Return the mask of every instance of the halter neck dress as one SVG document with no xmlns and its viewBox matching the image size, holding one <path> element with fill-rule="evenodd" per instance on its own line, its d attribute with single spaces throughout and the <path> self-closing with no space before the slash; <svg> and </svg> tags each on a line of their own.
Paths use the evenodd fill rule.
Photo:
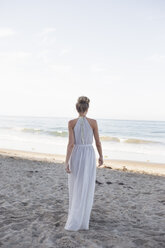
<svg viewBox="0 0 165 248">
<path fill-rule="evenodd" d="M 69 167 L 72 173 L 68 173 L 68 178 L 69 200 L 68 217 L 64 229 L 72 231 L 77 231 L 82 229 L 87 230 L 89 229 L 89 223 L 94 197 L 95 186 L 96 174 L 96 156 L 94 148 L 92 144 L 93 142 L 93 130 L 85 116 L 80 116 L 77 121 L 74 127 L 74 135 L 75 141 L 74 145 L 69 161 Z"/>
</svg>

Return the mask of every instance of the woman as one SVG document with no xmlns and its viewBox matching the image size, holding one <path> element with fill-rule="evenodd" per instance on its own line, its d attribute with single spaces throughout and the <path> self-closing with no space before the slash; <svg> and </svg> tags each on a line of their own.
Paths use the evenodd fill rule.
<svg viewBox="0 0 165 248">
<path fill-rule="evenodd" d="M 96 145 L 99 155 L 99 165 L 100 167 L 103 163 L 102 146 L 99 137 L 97 121 L 93 119 L 85 117 L 88 111 L 90 101 L 88 97 L 83 96 L 78 98 L 78 100 L 76 104 L 76 108 L 79 114 L 78 118 L 68 121 L 69 140 L 67 148 L 67 153 L 65 163 L 65 169 L 68 174 L 69 201 L 68 218 L 65 227 L 66 230 L 75 231 L 82 229 L 87 230 L 89 229 L 89 223 L 90 215 L 93 203 L 95 186 L 96 174 L 96 158 L 94 148 L 92 144 L 93 142 L 93 137 L 94 135 Z"/>
</svg>

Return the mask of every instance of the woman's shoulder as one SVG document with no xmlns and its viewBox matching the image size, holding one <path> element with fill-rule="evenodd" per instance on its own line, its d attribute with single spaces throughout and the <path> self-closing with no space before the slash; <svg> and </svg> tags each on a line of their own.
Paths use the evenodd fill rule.
<svg viewBox="0 0 165 248">
<path fill-rule="evenodd" d="M 94 123 L 97 122 L 96 120 L 92 118 L 86 117 L 87 120 Z"/>
<path fill-rule="evenodd" d="M 76 123 L 78 119 L 79 118 L 74 118 L 76 119 L 70 119 L 68 122 L 69 125 L 74 126 Z"/>
<path fill-rule="evenodd" d="M 95 119 L 86 117 L 87 120 L 90 124 L 93 130 L 94 128 L 95 130 L 95 128 L 97 125 L 97 120 Z"/>
</svg>

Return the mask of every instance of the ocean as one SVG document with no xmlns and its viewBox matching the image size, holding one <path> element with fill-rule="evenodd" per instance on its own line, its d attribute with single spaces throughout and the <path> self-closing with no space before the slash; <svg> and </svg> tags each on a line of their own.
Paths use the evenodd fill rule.
<svg viewBox="0 0 165 248">
<path fill-rule="evenodd" d="M 154 162 L 165 163 L 165 121 L 155 121 L 133 120 L 102 119 L 97 118 L 100 138 L 102 145 L 104 160 L 109 159 L 118 159 Z M 71 119 L 77 118 L 79 116 L 62 118 L 58 117 L 37 117 L 5 116 L 0 116 L 0 148 L 14 149 L 27 151 L 66 155 L 68 139 L 68 132 L 67 128 L 68 122 Z M 94 139 L 93 144 L 97 158 L 99 157 L 97 151 Z"/>
</svg>

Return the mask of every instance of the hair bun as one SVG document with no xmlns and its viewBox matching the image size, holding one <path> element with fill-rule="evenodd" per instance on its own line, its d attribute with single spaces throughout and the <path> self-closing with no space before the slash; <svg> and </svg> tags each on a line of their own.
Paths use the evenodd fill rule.
<svg viewBox="0 0 165 248">
<path fill-rule="evenodd" d="M 85 97 L 86 96 L 82 96 L 78 98 L 78 103 L 83 104 L 89 104 L 90 101 L 89 98 Z"/>
<path fill-rule="evenodd" d="M 82 96 L 77 99 L 76 108 L 79 113 L 82 113 L 83 111 L 83 113 L 88 110 L 89 106 L 89 102 L 90 102 L 89 98 L 84 96 Z"/>
</svg>

